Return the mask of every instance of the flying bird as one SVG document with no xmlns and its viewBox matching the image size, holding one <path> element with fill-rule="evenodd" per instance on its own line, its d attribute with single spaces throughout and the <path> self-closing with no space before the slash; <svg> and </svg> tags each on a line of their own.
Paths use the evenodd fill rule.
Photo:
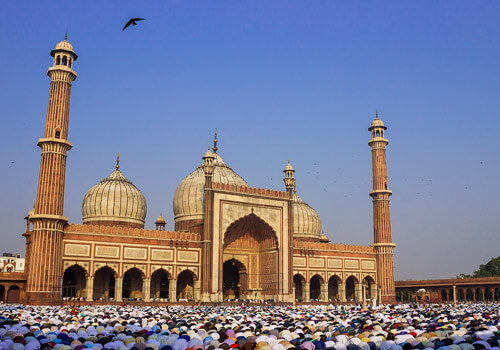
<svg viewBox="0 0 500 350">
<path fill-rule="evenodd" d="M 145 18 L 131 18 L 125 25 L 122 30 L 123 31 L 128 27 L 131 25 L 135 26 L 136 25 L 138 24 L 135 22 L 145 20 Z"/>
</svg>

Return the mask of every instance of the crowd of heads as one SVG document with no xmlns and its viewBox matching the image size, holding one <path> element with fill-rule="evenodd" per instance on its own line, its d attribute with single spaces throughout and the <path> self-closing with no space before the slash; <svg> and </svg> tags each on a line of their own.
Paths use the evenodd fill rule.
<svg viewBox="0 0 500 350">
<path fill-rule="evenodd" d="M 287 350 L 291 349 L 312 350 L 409 350 L 413 349 L 472 350 L 488 349 L 499 350 L 500 334 L 499 328 L 500 304 L 460 304 L 456 305 L 401 305 L 366 308 L 359 306 L 261 306 L 257 307 L 233 306 L 172 306 L 168 307 L 100 306 L 60 307 L 36 306 L 14 306 L 0 305 L 0 350 L 28 350 L 45 349 L 68 350 L 232 350 Z"/>
</svg>

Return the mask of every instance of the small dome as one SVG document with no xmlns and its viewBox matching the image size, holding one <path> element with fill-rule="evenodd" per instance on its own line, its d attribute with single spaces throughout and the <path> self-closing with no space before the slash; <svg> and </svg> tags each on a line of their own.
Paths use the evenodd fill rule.
<svg viewBox="0 0 500 350">
<path fill-rule="evenodd" d="M 209 148 L 205 154 L 204 154 L 203 158 L 214 157 L 214 153 L 211 152 Z"/>
<path fill-rule="evenodd" d="M 155 222 L 156 225 L 165 224 L 166 224 L 166 222 L 161 213 L 160 215 Z"/>
<path fill-rule="evenodd" d="M 382 120 L 381 120 L 377 117 L 376 117 L 371 124 L 371 127 L 384 127 L 384 124 Z"/>
<path fill-rule="evenodd" d="M 294 229 L 294 236 L 298 236 L 315 238 L 319 238 L 321 234 L 321 221 L 319 216 L 315 210 L 306 203 L 296 194 L 294 194 L 293 208 L 294 212 L 294 217 L 293 215 L 294 223 L 293 227 Z"/>
<path fill-rule="evenodd" d="M 204 193 L 205 175 L 202 166 L 198 166 L 194 171 L 181 181 L 174 194 L 173 203 L 174 219 L 176 223 L 181 221 L 190 220 L 203 219 L 203 207 Z M 221 157 L 216 153 L 211 153 L 215 158 L 213 163 L 214 167 L 213 174 L 213 182 L 248 187 L 246 181 L 232 170 L 229 166 L 225 164 Z"/>
<path fill-rule="evenodd" d="M 290 165 L 290 161 L 288 161 L 288 164 L 286 166 L 284 171 L 294 171 L 294 170 L 291 164 Z"/>
<path fill-rule="evenodd" d="M 73 55 L 74 56 L 74 60 L 76 60 L 78 56 L 76 54 L 72 45 L 67 41 L 67 37 L 65 37 L 65 39 L 57 44 L 55 48 L 50 52 L 50 55 L 54 57 L 56 52 L 60 52 L 61 51 L 69 53 Z"/>
<path fill-rule="evenodd" d="M 66 39 L 60 42 L 56 45 L 55 50 L 63 50 L 67 51 L 74 52 L 74 48 Z"/>
<path fill-rule="evenodd" d="M 117 166 L 117 169 L 106 178 L 96 185 L 91 188 L 86 194 L 83 200 L 82 206 L 83 224 L 99 224 L 108 223 L 111 225 L 117 224 L 123 226 L 144 227 L 145 219 L 147 211 L 147 206 L 145 197 L 138 188 L 134 186 L 132 182 L 126 179 Z"/>
</svg>

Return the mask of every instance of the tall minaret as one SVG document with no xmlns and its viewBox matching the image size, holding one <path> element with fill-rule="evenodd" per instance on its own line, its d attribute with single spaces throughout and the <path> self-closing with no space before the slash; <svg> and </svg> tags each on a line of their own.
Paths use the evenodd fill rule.
<svg viewBox="0 0 500 350">
<path fill-rule="evenodd" d="M 380 294 L 380 301 L 383 303 L 395 303 L 395 286 L 394 279 L 393 250 L 395 245 L 392 241 L 390 211 L 389 199 L 392 194 L 388 187 L 387 167 L 386 156 L 386 147 L 389 141 L 383 137 L 386 129 L 383 122 L 378 117 L 378 112 L 375 119 L 371 124 L 369 129 L 372 137 L 368 144 L 372 149 L 372 162 L 373 190 L 369 193 L 373 200 L 374 247 L 377 254 L 377 277 Z"/>
<path fill-rule="evenodd" d="M 60 301 L 61 293 L 62 269 L 62 245 L 63 231 L 68 219 L 63 216 L 66 162 L 67 152 L 73 146 L 68 140 L 68 128 L 71 86 L 77 75 L 72 69 L 74 61 L 78 58 L 66 37 L 50 53 L 53 58 L 53 66 L 48 69 L 47 75 L 51 78 L 49 99 L 45 127 L 44 137 L 38 140 L 38 145 L 41 149 L 41 160 L 35 208 L 35 214 L 30 217 L 33 227 L 33 233 L 31 239 L 30 261 L 27 279 L 27 287 L 26 298 L 28 304 L 53 304 Z"/>
</svg>

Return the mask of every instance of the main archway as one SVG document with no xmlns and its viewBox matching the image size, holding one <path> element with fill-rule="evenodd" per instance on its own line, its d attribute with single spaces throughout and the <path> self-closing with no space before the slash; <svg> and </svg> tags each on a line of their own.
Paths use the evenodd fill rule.
<svg viewBox="0 0 500 350">
<path fill-rule="evenodd" d="M 234 260 L 234 264 L 235 268 L 230 268 L 233 264 L 221 266 L 221 272 L 223 276 L 220 287 L 224 294 L 224 282 L 228 283 L 231 279 L 227 274 L 236 274 L 236 267 L 240 286 L 238 287 L 239 299 L 276 299 L 279 293 L 278 288 L 278 276 L 279 272 L 278 263 L 278 241 L 277 236 L 272 227 L 259 217 L 252 213 L 232 223 L 228 228 L 224 236 L 223 247 L 223 261 L 229 261 Z"/>
</svg>

